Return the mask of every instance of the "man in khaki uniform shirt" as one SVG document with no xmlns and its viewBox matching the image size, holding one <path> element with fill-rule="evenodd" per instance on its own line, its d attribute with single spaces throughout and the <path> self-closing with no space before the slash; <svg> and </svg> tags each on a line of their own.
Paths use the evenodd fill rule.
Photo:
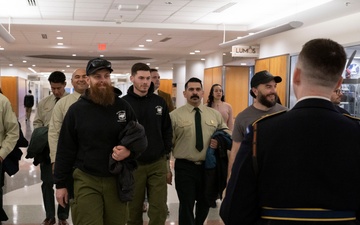
<svg viewBox="0 0 360 225">
<path fill-rule="evenodd" d="M 65 74 L 59 71 L 55 71 L 50 74 L 48 80 L 50 83 L 52 94 L 39 102 L 36 113 L 33 123 L 34 129 L 40 127 L 49 126 L 50 121 L 53 109 L 57 101 L 68 94 L 65 91 L 66 82 L 66 78 Z M 55 216 L 55 202 L 53 185 L 54 185 L 52 174 L 52 168 L 49 156 L 48 162 L 44 162 L 40 163 L 41 179 L 43 183 L 41 187 L 46 215 L 46 217 L 42 224 L 45 225 L 52 225 L 56 223 Z M 59 220 L 59 225 L 64 225 L 69 224 L 65 221 L 68 217 L 69 207 L 64 208 L 59 205 L 57 213 Z"/>
<path fill-rule="evenodd" d="M 71 82 L 74 88 L 74 92 L 60 99 L 55 106 L 52 113 L 51 119 L 49 124 L 48 139 L 50 151 L 50 155 L 51 163 L 54 163 L 56 155 L 58 139 L 63 120 L 70 106 L 78 100 L 79 98 L 85 91 L 89 87 L 86 81 L 87 77 L 85 69 L 76 69 L 72 75 Z"/>
<path fill-rule="evenodd" d="M 203 194 L 204 186 L 203 178 L 205 170 L 204 165 L 206 151 L 209 146 L 215 149 L 218 144 L 216 140 L 211 138 L 215 131 L 221 129 L 228 129 L 220 113 L 213 109 L 202 104 L 201 102 L 204 93 L 201 80 L 197 78 L 190 78 L 185 85 L 184 97 L 187 99 L 187 103 L 183 106 L 176 109 L 170 113 L 173 131 L 173 155 L 176 159 L 175 164 L 175 186 L 180 203 L 179 208 L 179 225 L 202 225 L 206 219 L 209 211 L 209 206 L 206 202 Z M 203 149 L 196 149 L 195 120 L 195 108 L 199 108 L 201 116 L 201 122 L 203 141 Z M 193 211 L 196 202 L 195 213 L 195 217 Z"/>
<path fill-rule="evenodd" d="M 1 114 L 0 121 L 0 179 L 1 181 L 4 174 L 2 171 L 2 162 L 7 156 L 14 148 L 19 138 L 19 128 L 18 121 L 15 114 L 12 109 L 10 101 L 2 94 L 0 88 L 0 116 Z M 1 206 L 0 211 L 0 225 L 2 221 L 6 221 L 8 218 L 4 210 L 3 211 L 2 187 L 0 187 L 0 202 Z"/>
</svg>

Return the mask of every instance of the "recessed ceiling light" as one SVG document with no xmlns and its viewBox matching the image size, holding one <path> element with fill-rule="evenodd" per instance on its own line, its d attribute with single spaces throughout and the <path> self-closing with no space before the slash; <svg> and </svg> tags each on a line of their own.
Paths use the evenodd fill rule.
<svg viewBox="0 0 360 225">
<path fill-rule="evenodd" d="M 9 64 L 10 67 L 14 66 L 12 65 L 14 64 Z"/>
<path fill-rule="evenodd" d="M 0 46 L 0 50 L 4 50 L 4 48 Z"/>
<path fill-rule="evenodd" d="M 147 39 L 146 42 L 152 42 L 152 39 Z"/>
<path fill-rule="evenodd" d="M 24 60 L 23 59 L 23 63 L 26 63 L 28 61 Z"/>
<path fill-rule="evenodd" d="M 57 43 L 57 45 L 62 46 L 63 46 L 63 43 Z"/>
<path fill-rule="evenodd" d="M 150 64 L 151 63 L 147 63 L 145 64 L 149 66 Z"/>
<path fill-rule="evenodd" d="M 197 53 L 200 53 L 200 50 L 196 50 L 193 52 Z"/>
<path fill-rule="evenodd" d="M 201 58 L 202 61 L 205 61 L 205 58 Z"/>
<path fill-rule="evenodd" d="M 252 35 L 256 33 L 248 33 L 248 35 Z"/>
<path fill-rule="evenodd" d="M 246 63 L 241 63 L 240 65 L 244 66 L 248 65 Z"/>
<path fill-rule="evenodd" d="M 100 55 L 99 57 L 104 57 L 104 55 Z"/>
<path fill-rule="evenodd" d="M 156 67 L 154 68 L 158 70 L 159 68 L 160 67 Z"/>
<path fill-rule="evenodd" d="M 75 57 L 76 55 L 77 54 L 73 54 L 71 55 Z"/>
<path fill-rule="evenodd" d="M 55 32 L 59 33 L 62 31 L 58 30 Z"/>
<path fill-rule="evenodd" d="M 196 53 L 194 52 L 190 52 L 191 55 L 194 55 Z"/>
<path fill-rule="evenodd" d="M 33 66 L 32 64 L 32 67 L 36 67 L 35 63 Z"/>
<path fill-rule="evenodd" d="M 71 65 L 66 65 L 67 68 L 71 67 L 69 66 Z"/>
<path fill-rule="evenodd" d="M 144 47 L 144 45 L 139 45 L 140 48 Z"/>
<path fill-rule="evenodd" d="M 158 36 L 161 36 L 163 34 L 161 33 L 157 33 Z"/>
<path fill-rule="evenodd" d="M 56 39 L 61 40 L 64 38 L 62 37 L 56 37 Z"/>
</svg>

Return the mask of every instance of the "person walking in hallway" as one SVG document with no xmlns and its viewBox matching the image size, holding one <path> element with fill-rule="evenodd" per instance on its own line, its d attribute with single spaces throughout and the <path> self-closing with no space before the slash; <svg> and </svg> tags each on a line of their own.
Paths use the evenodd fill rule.
<svg viewBox="0 0 360 225">
<path fill-rule="evenodd" d="M 40 101 L 38 105 L 33 123 L 34 129 L 41 127 L 48 127 L 49 125 L 53 109 L 58 100 L 67 95 L 68 93 L 65 92 L 66 82 L 66 77 L 64 73 L 60 71 L 55 71 L 50 74 L 48 79 L 52 92 L 52 94 L 45 98 Z M 55 214 L 55 207 L 54 188 L 53 190 L 54 183 L 53 178 L 52 167 L 49 154 L 46 154 L 46 159 L 40 163 L 40 167 L 42 184 L 41 186 L 46 217 L 41 225 L 52 225 L 56 223 Z M 64 225 L 68 224 L 66 220 L 68 219 L 69 210 L 68 206 L 64 207 L 58 204 L 57 214 L 59 221 L 59 225 Z"/>
<path fill-rule="evenodd" d="M 123 97 L 133 108 L 140 124 L 144 126 L 148 142 L 148 147 L 136 161 L 138 166 L 134 173 L 135 185 L 134 198 L 129 204 L 129 220 L 126 225 L 143 225 L 143 207 L 145 192 L 147 192 L 149 207 L 148 211 L 149 225 L 156 225 L 165 224 L 167 213 L 167 175 L 168 171 L 167 164 L 172 145 L 172 130 L 168 107 L 164 99 L 154 93 L 154 85 L 151 81 L 150 67 L 143 63 L 137 63 L 132 66 L 130 78 L 133 84 L 128 90 L 127 95 Z"/>
<path fill-rule="evenodd" d="M 111 63 L 103 58 L 95 58 L 88 62 L 86 69 L 88 88 L 78 101 L 70 106 L 64 118 L 60 132 L 55 160 L 54 179 L 56 186 L 56 197 L 59 204 L 63 206 L 71 204 L 72 220 L 75 225 L 125 225 L 128 218 L 128 202 L 120 200 L 120 196 L 118 192 L 122 190 L 118 183 L 117 176 L 111 173 L 109 168 L 110 160 L 120 161 L 134 157 L 136 149 L 129 149 L 120 144 L 120 137 L 129 124 L 137 124 L 136 116 L 130 105 L 124 100 L 119 97 L 121 93 L 115 93 L 114 88 L 111 84 L 110 75 L 113 71 Z M 69 193 L 67 182 L 71 176 L 74 180 L 74 198 L 69 203 Z"/>
<path fill-rule="evenodd" d="M 254 225 L 307 225 L 322 225 L 326 224 L 341 225 L 354 225 L 359 224 L 357 216 L 359 215 L 360 191 L 360 130 L 359 119 L 337 111 L 330 99 L 333 91 L 339 88 L 343 80 L 342 75 L 346 61 L 346 53 L 341 45 L 329 39 L 318 38 L 308 41 L 301 50 L 294 69 L 292 83 L 297 101 L 295 105 L 291 110 L 276 113 L 263 117 L 256 121 L 249 127 L 235 160 L 225 196 L 220 209 L 220 215 L 226 225 L 237 225 L 241 224 Z"/>
<path fill-rule="evenodd" d="M 231 132 L 233 129 L 233 116 L 232 107 L 229 103 L 225 102 L 225 99 L 222 87 L 220 84 L 213 84 L 211 88 L 209 94 L 207 102 L 207 106 L 215 109 L 220 112 L 224 119 L 228 127 Z"/>
<path fill-rule="evenodd" d="M 187 100 L 186 104 L 174 110 L 170 114 L 173 132 L 173 155 L 175 159 L 175 186 L 179 200 L 179 225 L 203 225 L 207 217 L 210 207 L 207 202 L 204 193 L 204 177 L 205 171 L 204 164 L 206 153 L 208 146 L 215 149 L 217 148 L 218 144 L 216 140 L 211 138 L 215 131 L 224 129 L 228 130 L 223 118 L 219 112 L 202 104 L 202 100 L 204 93 L 202 83 L 200 79 L 193 77 L 188 80 L 185 84 L 184 96 Z M 195 208 L 195 216 L 194 213 L 194 206 Z"/>
<path fill-rule="evenodd" d="M 157 69 L 150 69 L 151 76 L 151 80 L 154 84 L 154 93 L 158 95 L 164 99 L 165 100 L 169 110 L 169 112 L 173 111 L 175 107 L 174 107 L 171 95 L 170 94 L 163 91 L 159 90 L 160 84 L 160 77 L 159 73 Z"/>
<path fill-rule="evenodd" d="M 287 110 L 287 108 L 277 103 L 278 97 L 276 91 L 277 83 L 280 83 L 283 79 L 279 76 L 274 76 L 267 71 L 266 70 L 255 73 L 251 80 L 250 84 L 251 86 L 250 94 L 254 99 L 254 103 L 238 114 L 235 119 L 234 128 L 232 134 L 232 146 L 229 159 L 228 168 L 228 178 L 230 177 L 232 166 L 234 161 L 245 135 L 247 127 L 255 121 L 265 115 L 280 111 Z"/>
<path fill-rule="evenodd" d="M 26 122 L 30 120 L 31 112 L 32 112 L 32 108 L 34 105 L 34 96 L 32 95 L 32 91 L 30 90 L 28 90 L 28 94 L 24 96 L 24 105 L 26 112 Z"/>
<path fill-rule="evenodd" d="M 0 108 L 1 112 L 0 123 L 0 174 L 0 180 L 4 180 L 3 176 L 4 174 L 2 170 L 3 166 L 3 162 L 5 158 L 9 155 L 16 145 L 19 138 L 19 124 L 10 102 L 7 97 L 3 95 L 0 88 Z M 1 221 L 7 221 L 8 218 L 3 208 L 3 190 L 1 185 L 0 194 L 1 199 L 0 202 L 1 206 L 0 211 L 0 224 L 2 223 Z"/>
<path fill-rule="evenodd" d="M 50 151 L 50 155 L 51 163 L 54 163 L 56 154 L 59 135 L 62 123 L 67 111 L 72 104 L 76 102 L 85 91 L 88 88 L 86 70 L 84 69 L 76 69 L 72 75 L 71 82 L 74 88 L 74 92 L 60 99 L 55 106 L 53 110 L 49 125 L 48 138 L 49 145 Z"/>
</svg>

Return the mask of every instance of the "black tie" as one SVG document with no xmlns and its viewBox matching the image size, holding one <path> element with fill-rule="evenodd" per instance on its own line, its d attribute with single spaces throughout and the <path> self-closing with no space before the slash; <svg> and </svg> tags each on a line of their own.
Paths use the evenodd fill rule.
<svg viewBox="0 0 360 225">
<path fill-rule="evenodd" d="M 201 123 L 201 116 L 199 108 L 198 109 L 197 107 L 193 109 L 197 112 L 195 112 L 195 121 L 196 139 L 196 148 L 198 151 L 202 151 L 203 147 L 203 137 Z"/>
<path fill-rule="evenodd" d="M 55 105 L 57 103 L 60 98 L 56 97 L 55 100 Z"/>
</svg>

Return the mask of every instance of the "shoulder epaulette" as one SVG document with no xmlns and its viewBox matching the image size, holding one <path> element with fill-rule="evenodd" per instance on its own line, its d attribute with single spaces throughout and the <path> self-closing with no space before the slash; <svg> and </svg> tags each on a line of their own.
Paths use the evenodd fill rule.
<svg viewBox="0 0 360 225">
<path fill-rule="evenodd" d="M 281 111 L 275 112 L 270 114 L 266 114 L 261 117 L 253 122 L 252 125 L 255 126 L 253 125 L 260 121 L 267 118 L 282 114 L 288 111 L 289 110 L 283 110 Z"/>
<path fill-rule="evenodd" d="M 354 120 L 360 121 L 360 118 L 353 116 L 352 116 L 348 114 L 344 113 L 341 115 L 343 115 Z"/>
</svg>

